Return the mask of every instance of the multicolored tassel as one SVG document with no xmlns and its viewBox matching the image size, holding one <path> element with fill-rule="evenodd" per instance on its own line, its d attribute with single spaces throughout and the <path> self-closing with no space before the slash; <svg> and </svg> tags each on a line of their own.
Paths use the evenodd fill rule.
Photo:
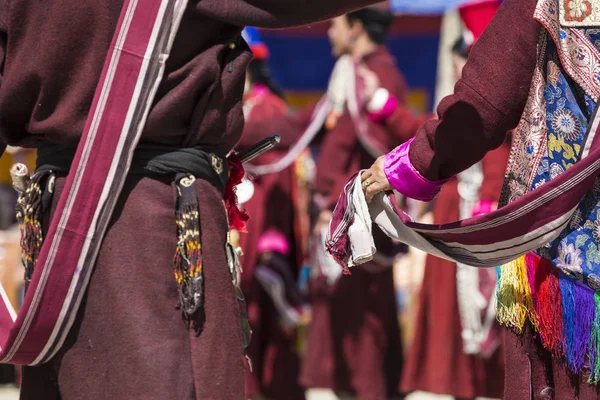
<svg viewBox="0 0 600 400">
<path fill-rule="evenodd" d="M 533 271 L 532 276 L 528 275 L 529 283 L 532 288 L 532 294 L 535 306 L 537 324 L 543 346 L 555 354 L 562 354 L 564 347 L 562 309 L 562 303 L 558 271 L 557 269 L 553 267 L 550 261 L 533 254 L 528 254 L 526 258 L 527 269 Z"/>
<path fill-rule="evenodd" d="M 595 303 L 592 291 L 578 282 L 565 278 L 560 280 L 560 287 L 562 299 L 563 334 L 565 338 L 565 359 L 570 370 L 577 373 L 581 372 L 583 367 L 586 366 L 586 357 L 591 344 L 591 331 L 592 323 L 595 317 Z"/>
<path fill-rule="evenodd" d="M 528 319 L 535 332 L 539 334 L 542 345 L 556 356 L 562 357 L 572 374 L 587 376 L 589 382 L 593 384 L 600 382 L 600 295 L 582 283 L 563 274 L 549 261 L 535 254 L 528 254 L 509 264 L 499 268 L 497 303 L 498 315 L 500 322 L 520 333 Z"/>
<path fill-rule="evenodd" d="M 54 179 L 54 175 L 49 172 L 35 174 L 31 179 L 25 176 L 13 177 L 15 189 L 19 192 L 16 208 L 16 216 L 21 235 L 21 257 L 22 263 L 25 269 L 25 281 L 28 282 L 31 280 L 43 241 L 43 235 L 42 222 L 43 214 L 50 206 L 51 198 L 53 190 Z M 23 181 L 17 183 L 17 179 Z"/>
<path fill-rule="evenodd" d="M 594 292 L 595 312 L 595 317 L 593 321 L 590 342 L 591 340 L 590 357 L 590 375 L 587 381 L 592 384 L 598 384 L 600 381 L 600 294 Z"/>
<path fill-rule="evenodd" d="M 530 287 L 528 283 L 527 270 L 524 256 L 510 263 L 500 267 L 497 295 L 497 317 L 500 322 L 505 325 L 514 328 L 517 333 L 521 333 L 528 318 L 535 327 L 537 325 L 534 312 L 532 314 L 533 306 L 533 299 Z"/>
</svg>

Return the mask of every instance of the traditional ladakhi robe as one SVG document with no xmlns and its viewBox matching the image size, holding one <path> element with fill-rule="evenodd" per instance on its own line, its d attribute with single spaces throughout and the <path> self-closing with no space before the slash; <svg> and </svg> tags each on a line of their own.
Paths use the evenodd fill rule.
<svg viewBox="0 0 600 400">
<path fill-rule="evenodd" d="M 172 268 L 177 241 L 175 220 L 173 215 L 175 192 L 171 177 L 131 175 L 127 179 L 101 247 L 87 292 L 65 344 L 54 358 L 41 366 L 24 368 L 22 399 L 128 399 L 240 399 L 244 394 L 242 344 L 239 309 L 225 255 L 228 225 L 222 194 L 212 184 L 202 180 L 196 182 L 202 233 L 204 272 L 204 324 L 199 334 L 182 320 L 181 311 L 176 308 L 179 296 Z M 89 2 L 62 0 L 51 5 L 27 0 L 1 0 L 0 6 L 0 135 L 3 147 L 7 145 L 45 149 L 52 145 L 74 148 L 80 139 L 123 2 L 119 0 Z M 179 148 L 196 146 L 224 157 L 240 138 L 243 122 L 241 101 L 245 72 L 252 55 L 241 39 L 241 26 L 248 24 L 273 28 L 302 24 L 330 17 L 373 2 L 369 0 L 348 0 L 309 4 L 303 1 L 203 1 L 190 1 L 186 10 L 160 85 L 142 135 L 141 143 Z M 53 203 L 44 215 L 43 225 L 47 227 L 65 182 L 60 173 L 54 191 Z"/>
<path fill-rule="evenodd" d="M 402 366 L 403 359 L 391 263 L 380 263 L 374 262 L 363 268 L 357 269 L 349 276 L 343 276 L 331 287 L 322 276 L 313 281 L 312 292 L 313 319 L 309 327 L 307 355 L 303 362 L 301 381 L 307 388 L 329 388 L 337 391 L 353 393 L 361 399 L 383 399 L 397 394 L 396 388 Z M 317 166 L 316 191 L 322 207 L 331 209 L 348 176 L 357 169 L 366 167 L 374 161 L 374 156 L 361 144 L 350 116 L 346 112 L 333 130 L 326 132 L 320 145 Z M 399 109 L 406 113 L 402 130 L 392 131 L 377 123 L 369 123 L 368 134 L 384 148 L 390 148 L 411 138 L 420 122 L 406 108 L 406 89 L 404 79 L 398 70 L 393 58 L 383 47 L 364 58 L 365 65 L 376 74 L 384 86 L 399 99 L 401 105 Z M 382 253 L 390 256 L 393 252 L 393 244 L 382 235 L 377 243 Z"/>
<path fill-rule="evenodd" d="M 411 197 L 431 197 L 447 179 L 466 169 L 503 142 L 507 131 L 517 127 L 500 205 L 512 203 L 533 190 L 545 192 L 553 187 L 552 183 L 577 163 L 596 161 L 580 157 L 587 155 L 586 139 L 597 134 L 597 126 L 591 126 L 600 92 L 596 69 L 600 59 L 597 2 L 560 0 L 505 0 L 498 13 L 474 48 L 453 95 L 443 100 L 438 110 L 441 120 L 426 123 L 419 131 L 413 143 L 389 155 L 386 161 L 386 173 L 396 189 Z M 600 313 L 598 305 L 598 249 L 599 245 L 598 182 L 589 185 L 588 195 L 577 196 L 573 189 L 563 192 L 579 203 L 555 240 L 539 249 L 499 269 L 498 317 L 507 326 L 505 399 L 547 398 L 566 399 L 598 399 L 597 383 L 600 378 L 600 361 L 597 341 Z M 405 177 L 419 183 L 410 188 L 402 187 L 401 179 L 393 172 L 407 166 Z"/>
<path fill-rule="evenodd" d="M 247 233 L 241 233 L 239 245 L 245 254 L 241 257 L 243 269 L 241 282 L 248 306 L 248 315 L 253 334 L 247 353 L 252 362 L 253 370 L 246 373 L 246 397 L 251 398 L 261 394 L 270 399 L 304 399 L 304 390 L 297 381 L 300 365 L 297 343 L 298 338 L 296 329 L 302 316 L 302 299 L 296 289 L 296 281 L 306 253 L 309 193 L 305 173 L 304 165 L 312 161 L 304 151 L 301 158 L 289 167 L 278 173 L 252 177 L 252 168 L 248 169 L 251 183 L 246 183 L 253 196 L 241 205 L 251 217 L 247 225 Z M 263 137 L 261 126 L 267 125 L 274 119 L 286 113 L 286 104 L 263 85 L 255 85 L 245 100 L 246 128 L 236 148 L 240 150 L 255 143 Z M 288 150 L 284 145 L 277 148 L 252 161 L 252 165 L 268 165 L 281 158 Z M 281 132 L 285 136 L 295 133 Z"/>
</svg>

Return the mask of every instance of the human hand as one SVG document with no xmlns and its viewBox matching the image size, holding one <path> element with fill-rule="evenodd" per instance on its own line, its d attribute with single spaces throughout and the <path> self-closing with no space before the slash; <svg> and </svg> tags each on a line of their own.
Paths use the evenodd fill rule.
<svg viewBox="0 0 600 400">
<path fill-rule="evenodd" d="M 362 188 L 365 193 L 367 202 L 370 203 L 375 195 L 381 192 L 389 191 L 393 189 L 384 171 L 384 156 L 380 156 L 372 166 L 361 175 L 361 184 Z"/>
</svg>

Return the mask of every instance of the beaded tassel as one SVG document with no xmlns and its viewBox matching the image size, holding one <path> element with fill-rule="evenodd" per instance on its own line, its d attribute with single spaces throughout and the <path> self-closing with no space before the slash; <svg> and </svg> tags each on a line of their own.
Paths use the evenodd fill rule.
<svg viewBox="0 0 600 400">
<path fill-rule="evenodd" d="M 25 271 L 25 279 L 27 283 L 31 280 L 43 241 L 42 219 L 44 211 L 49 207 L 53 190 L 54 176 L 49 172 L 35 174 L 30 180 L 27 174 L 27 168 L 21 164 L 16 164 L 11 170 L 11 175 L 13 179 L 13 185 L 19 194 L 16 207 L 16 216 L 21 235 L 21 258 Z"/>
<path fill-rule="evenodd" d="M 174 272 L 179 291 L 179 305 L 185 319 L 192 323 L 194 328 L 198 333 L 201 329 L 204 321 L 203 298 L 204 284 L 201 233 L 198 202 L 196 192 L 195 178 L 191 176 L 183 176 L 176 179 L 178 195 L 176 213 L 176 218 L 178 242 L 174 259 Z"/>
</svg>

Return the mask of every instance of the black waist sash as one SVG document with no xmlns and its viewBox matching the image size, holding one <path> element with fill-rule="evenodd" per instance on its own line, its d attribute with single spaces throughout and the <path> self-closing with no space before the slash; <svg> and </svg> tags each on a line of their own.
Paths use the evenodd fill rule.
<svg viewBox="0 0 600 400">
<path fill-rule="evenodd" d="M 205 151 L 199 148 L 175 148 L 142 145 L 136 148 L 129 173 L 134 175 L 157 176 L 169 176 L 175 183 L 177 194 L 175 209 L 177 232 L 177 241 L 174 245 L 175 254 L 173 264 L 174 272 L 179 291 L 179 305 L 185 319 L 199 332 L 204 321 L 203 303 L 204 283 L 202 256 L 201 229 L 199 214 L 199 207 L 195 181 L 199 179 L 207 181 L 223 194 L 226 190 L 228 178 L 228 166 L 227 159 Z M 22 234 L 22 256 L 27 281 L 31 279 L 43 240 L 41 225 L 42 215 L 50 207 L 53 193 L 55 177 L 69 173 L 76 149 L 52 145 L 39 147 L 36 172 L 32 177 L 26 190 L 20 194 L 17 209 L 17 216 Z"/>
<path fill-rule="evenodd" d="M 197 147 L 189 148 L 172 148 L 164 146 L 148 145 L 138 145 L 135 151 L 129 173 L 136 175 L 155 175 L 172 176 L 175 181 L 184 176 L 193 176 L 197 179 L 201 179 L 209 182 L 222 193 L 224 193 L 228 178 L 228 170 L 227 159 L 201 149 Z M 37 161 L 36 169 L 37 173 L 52 172 L 58 174 L 64 174 L 68 172 L 74 157 L 76 149 L 55 145 L 47 145 L 39 148 L 37 152 Z"/>
</svg>

